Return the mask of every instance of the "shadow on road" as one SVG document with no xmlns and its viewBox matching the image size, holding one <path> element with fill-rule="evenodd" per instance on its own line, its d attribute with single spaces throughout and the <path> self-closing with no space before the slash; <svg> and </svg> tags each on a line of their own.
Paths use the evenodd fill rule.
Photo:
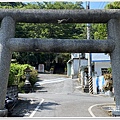
<svg viewBox="0 0 120 120">
<path fill-rule="evenodd" d="M 39 101 L 34 100 L 30 101 L 32 100 L 26 100 L 28 99 L 24 100 L 20 99 L 18 103 L 13 110 L 12 114 L 9 114 L 8 117 L 24 117 L 27 113 L 29 116 L 32 112 L 32 110 L 33 112 L 36 107 L 37 105 L 38 107 Z M 37 111 L 41 112 L 41 110 L 53 110 L 53 108 L 51 108 L 57 105 L 61 105 L 60 104 L 53 102 L 43 102 L 39 109 Z"/>
<path fill-rule="evenodd" d="M 9 114 L 8 117 L 24 117 L 26 113 L 32 113 L 29 111 L 33 111 L 35 108 L 35 107 L 40 103 L 34 100 L 32 104 L 31 101 L 32 100 L 25 100 L 19 99 L 19 101 L 17 105 L 15 107 L 12 112 L 12 114 Z"/>
<path fill-rule="evenodd" d="M 49 107 L 53 106 L 60 105 L 60 104 L 53 102 L 44 102 L 41 107 L 41 110 L 52 110 L 54 109 Z"/>
</svg>

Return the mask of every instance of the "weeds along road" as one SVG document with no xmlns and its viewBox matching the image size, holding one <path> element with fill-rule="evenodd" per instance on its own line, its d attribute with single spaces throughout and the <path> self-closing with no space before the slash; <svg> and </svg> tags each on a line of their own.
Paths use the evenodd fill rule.
<svg viewBox="0 0 120 120">
<path fill-rule="evenodd" d="M 98 106 L 95 105 L 97 104 L 112 103 L 110 104 L 114 103 L 114 102 L 113 98 L 106 96 L 91 95 L 88 93 L 83 93 L 81 89 L 81 87 L 78 81 L 78 79 L 74 79 L 68 78 L 64 75 L 44 74 L 39 74 L 39 79 L 38 84 L 40 84 L 41 85 L 37 91 L 32 93 L 24 94 L 19 94 L 20 100 L 25 102 L 24 103 L 20 103 L 16 108 L 16 112 L 14 112 L 13 116 L 29 117 L 33 118 L 31 117 L 93 117 L 93 115 L 96 117 L 110 117 L 105 111 L 101 109 L 101 105 L 98 105 Z M 93 107 L 90 106 L 95 106 L 97 107 Z"/>
</svg>

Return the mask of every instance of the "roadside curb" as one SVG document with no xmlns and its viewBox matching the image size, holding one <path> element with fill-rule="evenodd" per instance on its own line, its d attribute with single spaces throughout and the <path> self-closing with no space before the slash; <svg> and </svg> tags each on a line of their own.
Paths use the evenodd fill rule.
<svg viewBox="0 0 120 120">
<path fill-rule="evenodd" d="M 115 103 L 111 104 L 113 103 L 105 105 L 104 105 L 101 107 L 103 111 L 104 111 L 111 117 L 113 117 L 112 112 L 115 108 Z"/>
<path fill-rule="evenodd" d="M 95 104 L 89 107 L 88 110 L 91 116 L 94 117 L 100 117 L 98 113 L 101 111 L 102 112 L 103 111 L 106 115 L 103 117 L 107 116 L 105 117 L 113 117 L 112 114 L 112 109 L 113 111 L 115 107 L 115 103 L 104 103 L 102 104 Z M 99 112 L 96 112 L 94 111 L 98 109 L 95 108 L 99 108 L 98 111 Z"/>
<path fill-rule="evenodd" d="M 90 109 L 92 113 L 91 116 L 93 117 L 97 117 L 94 115 L 94 111 L 93 113 L 91 109 L 99 106 L 103 112 L 104 111 L 108 116 L 109 117 L 113 117 L 112 112 L 114 109 L 115 111 L 115 102 L 111 103 L 106 103 L 100 104 L 96 104 L 92 106 L 90 106 L 92 107 L 87 110 L 90 111 Z M 102 97 L 106 97 L 113 98 L 114 100 L 114 96 L 111 97 L 111 96 L 104 94 L 90 94 L 91 96 Z"/>
</svg>

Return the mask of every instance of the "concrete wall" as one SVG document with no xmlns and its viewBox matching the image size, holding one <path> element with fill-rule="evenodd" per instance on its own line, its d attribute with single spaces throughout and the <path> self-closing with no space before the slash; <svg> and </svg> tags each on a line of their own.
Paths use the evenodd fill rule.
<svg viewBox="0 0 120 120">
<path fill-rule="evenodd" d="M 78 74 L 79 74 L 79 66 L 81 67 L 81 66 L 87 66 L 88 62 L 87 60 L 84 60 L 84 59 L 80 59 L 80 61 L 79 60 L 78 58 L 74 58 L 71 64 L 71 75 L 76 76 L 77 78 Z M 79 62 L 81 62 L 79 63 Z M 79 65 L 80 64 L 80 65 Z"/>
<path fill-rule="evenodd" d="M 71 66 L 71 76 L 74 77 L 72 76 L 77 77 L 78 76 L 79 64 L 78 59 L 73 59 Z"/>
<path fill-rule="evenodd" d="M 71 75 L 71 62 L 69 63 L 68 61 L 67 66 L 67 76 L 70 77 Z"/>
</svg>

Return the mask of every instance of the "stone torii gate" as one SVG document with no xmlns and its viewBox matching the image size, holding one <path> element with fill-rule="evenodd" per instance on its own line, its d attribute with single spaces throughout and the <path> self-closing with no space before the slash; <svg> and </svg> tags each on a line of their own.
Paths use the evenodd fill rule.
<svg viewBox="0 0 120 120">
<path fill-rule="evenodd" d="M 79 53 L 81 52 L 86 53 L 84 52 L 91 53 L 110 53 L 112 68 L 113 81 L 115 97 L 116 101 L 116 107 L 120 106 L 120 52 L 120 10 L 114 9 L 116 10 L 61 10 L 47 10 L 41 9 L 37 10 L 37 9 L 33 10 L 29 9 L 30 10 L 8 9 L 0 9 L 0 18 L 1 22 L 0 37 L 0 97 L 0 116 L 6 116 L 8 110 L 4 109 L 4 105 L 7 88 L 8 79 L 12 52 L 16 51 L 18 52 L 22 51 L 24 52 L 31 51 L 36 52 L 34 51 L 41 52 L 54 52 L 60 53 L 70 52 L 68 53 L 74 52 Z M 40 39 L 18 38 L 14 38 L 15 32 L 15 23 L 18 23 L 16 22 L 37 23 L 60 23 L 58 22 L 65 23 L 107 23 L 108 27 L 108 39 L 106 40 L 80 40 L 74 39 L 70 40 L 66 39 Z M 120 111 L 117 111 L 113 113 L 116 115 L 120 115 Z"/>
</svg>

